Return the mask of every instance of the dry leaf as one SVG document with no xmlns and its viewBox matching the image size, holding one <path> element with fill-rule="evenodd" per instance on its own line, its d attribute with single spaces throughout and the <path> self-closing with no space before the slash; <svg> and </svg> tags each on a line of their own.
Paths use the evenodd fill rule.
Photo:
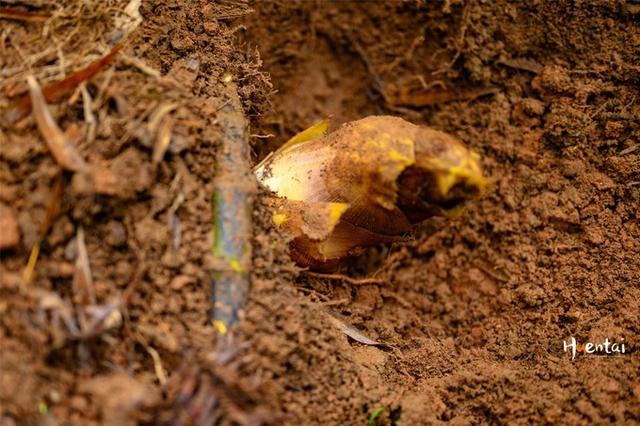
<svg viewBox="0 0 640 426">
<path fill-rule="evenodd" d="M 83 227 L 79 226 L 77 231 L 76 242 L 78 251 L 78 255 L 76 259 L 75 270 L 73 281 L 73 289 L 75 294 L 83 305 L 95 304 L 95 294 L 92 275 L 89 261 L 89 257 L 85 242 Z"/>
<path fill-rule="evenodd" d="M 33 107 L 33 114 L 39 130 L 48 147 L 57 163 L 62 167 L 67 170 L 78 172 L 87 170 L 87 164 L 73 145 L 69 143 L 65 135 L 58 126 L 51 114 L 45 100 L 39 85 L 34 77 L 30 75 L 26 78 L 28 84 Z"/>
<path fill-rule="evenodd" d="M 356 328 L 346 323 L 339 319 L 335 316 L 331 314 L 327 314 L 329 318 L 333 325 L 346 335 L 360 343 L 367 345 L 376 346 L 383 346 L 384 344 L 370 338 L 364 334 Z"/>
</svg>

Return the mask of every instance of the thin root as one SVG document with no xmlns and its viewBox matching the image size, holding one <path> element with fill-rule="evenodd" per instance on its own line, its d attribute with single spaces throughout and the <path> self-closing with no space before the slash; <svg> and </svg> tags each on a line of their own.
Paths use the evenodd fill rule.
<svg viewBox="0 0 640 426">
<path fill-rule="evenodd" d="M 353 278 L 343 274 L 335 274 L 321 273 L 309 271 L 302 271 L 305 275 L 318 278 L 330 280 L 342 281 L 352 285 L 384 285 L 387 283 L 387 279 L 370 277 L 364 278 Z"/>
</svg>

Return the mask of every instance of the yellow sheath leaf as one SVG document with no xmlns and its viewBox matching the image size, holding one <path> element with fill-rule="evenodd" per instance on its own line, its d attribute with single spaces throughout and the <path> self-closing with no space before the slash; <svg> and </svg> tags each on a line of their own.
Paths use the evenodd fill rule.
<svg viewBox="0 0 640 426">
<path fill-rule="evenodd" d="M 316 123 L 308 128 L 300 132 L 287 141 L 277 152 L 283 152 L 296 145 L 305 142 L 320 138 L 326 135 L 330 122 L 330 116 L 321 121 Z"/>
<path fill-rule="evenodd" d="M 345 124 L 327 135 L 328 120 L 324 120 L 295 136 L 276 152 L 266 158 L 255 170 L 256 177 L 263 186 L 273 192 L 274 223 L 294 238 L 291 244 L 291 255 L 301 266 L 322 267 L 359 252 L 365 247 L 381 243 L 402 240 L 413 224 L 436 214 L 452 216 L 462 214 L 462 202 L 484 193 L 489 181 L 483 176 L 479 155 L 452 136 L 436 130 L 412 124 L 400 118 L 387 116 L 373 116 Z"/>
<path fill-rule="evenodd" d="M 327 133 L 331 118 L 327 117 L 321 121 L 316 123 L 308 128 L 295 135 L 279 148 L 275 153 L 271 153 L 260 162 L 253 170 L 257 171 L 263 168 L 265 163 L 271 160 L 273 156 L 278 156 L 283 155 L 294 146 L 323 137 Z"/>
</svg>

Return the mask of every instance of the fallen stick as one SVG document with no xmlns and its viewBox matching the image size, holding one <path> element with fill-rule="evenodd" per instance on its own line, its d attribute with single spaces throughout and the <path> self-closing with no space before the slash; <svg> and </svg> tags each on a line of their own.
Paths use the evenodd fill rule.
<svg viewBox="0 0 640 426">
<path fill-rule="evenodd" d="M 237 323 L 240 311 L 244 308 L 250 284 L 251 252 L 250 240 L 252 225 L 251 219 L 253 199 L 256 189 L 256 183 L 251 171 L 248 126 L 236 88 L 231 76 L 224 76 L 225 89 L 224 93 L 228 99 L 220 109 L 217 116 L 224 132 L 221 150 L 218 157 L 214 191 L 212 199 L 213 215 L 213 254 L 215 258 L 215 265 L 211 273 L 211 289 L 212 309 L 210 314 L 213 324 L 222 335 L 229 333 L 231 327 Z"/>
</svg>

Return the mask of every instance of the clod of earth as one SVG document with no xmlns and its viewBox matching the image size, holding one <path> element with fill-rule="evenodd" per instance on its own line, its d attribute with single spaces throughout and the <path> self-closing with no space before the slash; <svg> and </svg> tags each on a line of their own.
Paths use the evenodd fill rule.
<svg viewBox="0 0 640 426">
<path fill-rule="evenodd" d="M 20 241 L 20 234 L 17 217 L 13 210 L 8 206 L 1 202 L 0 203 L 0 249 L 12 248 L 18 245 Z"/>
<path fill-rule="evenodd" d="M 402 240 L 415 224 L 435 215 L 460 216 L 464 202 L 485 193 L 489 180 L 483 176 L 479 155 L 452 136 L 436 130 L 412 124 L 400 118 L 389 116 L 372 116 L 345 124 L 328 135 L 328 119 L 321 122 L 295 136 L 278 150 L 267 157 L 254 170 L 257 180 L 276 195 L 270 200 L 274 210 L 273 220 L 276 225 L 291 236 L 290 250 L 292 258 L 300 265 L 312 268 L 326 268 L 375 244 Z"/>
</svg>

